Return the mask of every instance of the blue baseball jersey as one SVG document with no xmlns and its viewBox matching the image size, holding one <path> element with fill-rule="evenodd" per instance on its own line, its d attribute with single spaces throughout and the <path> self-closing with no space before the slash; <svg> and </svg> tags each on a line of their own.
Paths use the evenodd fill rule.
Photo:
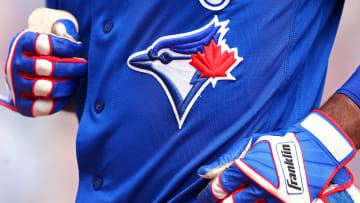
<svg viewBox="0 0 360 203">
<path fill-rule="evenodd" d="M 264 133 L 284 128 L 295 123 L 306 116 L 311 110 L 319 106 L 323 88 L 329 56 L 343 7 L 343 1 L 329 0 L 294 1 L 284 0 L 194 0 L 190 1 L 168 0 L 112 0 L 92 1 L 48 0 L 48 7 L 70 11 L 78 19 L 80 26 L 80 37 L 84 44 L 83 57 L 88 59 L 88 73 L 73 99 L 73 105 L 80 121 L 77 139 L 77 153 L 80 178 L 77 202 L 193 202 L 208 182 L 199 177 L 196 172 L 199 167 L 214 160 L 231 147 L 232 143 L 258 132 Z"/>
</svg>

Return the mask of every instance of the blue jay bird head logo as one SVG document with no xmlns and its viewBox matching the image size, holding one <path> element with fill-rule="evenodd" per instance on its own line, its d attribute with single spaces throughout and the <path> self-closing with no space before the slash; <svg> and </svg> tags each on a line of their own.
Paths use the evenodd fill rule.
<svg viewBox="0 0 360 203">
<path fill-rule="evenodd" d="M 128 59 L 128 66 L 133 70 L 152 75 L 160 84 L 164 90 L 169 100 L 180 130 L 181 129 L 187 116 L 193 105 L 205 88 L 211 83 L 214 89 L 218 81 L 223 80 L 237 80 L 230 72 L 244 59 L 239 57 L 237 48 L 229 48 L 224 37 L 230 28 L 226 28 L 230 20 L 220 22 L 216 15 L 212 21 L 203 27 L 194 31 L 186 33 L 166 36 L 159 38 L 149 47 L 145 50 L 132 54 Z"/>
</svg>

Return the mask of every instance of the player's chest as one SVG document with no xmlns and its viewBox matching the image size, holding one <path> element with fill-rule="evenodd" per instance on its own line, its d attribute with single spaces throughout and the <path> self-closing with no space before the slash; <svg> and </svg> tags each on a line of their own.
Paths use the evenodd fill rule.
<svg viewBox="0 0 360 203">
<path fill-rule="evenodd" d="M 284 17 L 273 23 L 261 13 L 262 6 L 267 8 L 271 5 L 262 5 L 248 4 L 252 9 L 246 8 L 236 0 L 219 2 L 217 7 L 210 5 L 211 0 L 185 2 L 180 1 L 152 2 L 143 3 L 143 6 L 136 6 L 132 3 L 123 4 L 118 8 L 102 8 L 108 12 L 101 13 L 96 7 L 93 15 L 98 13 L 99 18 L 92 24 L 90 40 L 89 63 L 89 80 L 99 81 L 93 90 L 98 98 L 99 87 L 106 86 L 111 89 L 106 97 L 114 103 L 124 108 L 112 111 L 118 115 L 136 115 L 157 124 L 167 122 L 179 129 L 190 123 L 206 119 L 215 118 L 221 122 L 231 123 L 245 113 L 258 110 L 254 107 L 254 100 L 259 99 L 267 100 L 280 85 L 282 80 L 282 68 L 288 47 L 288 35 L 291 23 L 288 19 L 294 14 L 292 10 L 274 10 L 274 17 L 281 12 Z M 117 11 L 124 5 L 128 6 L 121 14 Z"/>
</svg>

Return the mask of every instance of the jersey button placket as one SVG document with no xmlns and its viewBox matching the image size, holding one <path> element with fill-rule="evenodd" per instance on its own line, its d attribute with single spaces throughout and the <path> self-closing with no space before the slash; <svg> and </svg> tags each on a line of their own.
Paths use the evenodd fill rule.
<svg viewBox="0 0 360 203">
<path fill-rule="evenodd" d="M 103 25 L 103 32 L 105 33 L 109 33 L 112 29 L 114 25 L 112 20 L 106 20 Z"/>
<path fill-rule="evenodd" d="M 93 181 L 93 186 L 95 190 L 99 190 L 103 184 L 103 179 L 100 177 L 95 177 Z"/>
<path fill-rule="evenodd" d="M 98 101 L 95 102 L 94 107 L 96 113 L 101 113 L 103 111 L 104 107 L 104 105 L 105 105 L 103 101 L 98 100 Z"/>
</svg>

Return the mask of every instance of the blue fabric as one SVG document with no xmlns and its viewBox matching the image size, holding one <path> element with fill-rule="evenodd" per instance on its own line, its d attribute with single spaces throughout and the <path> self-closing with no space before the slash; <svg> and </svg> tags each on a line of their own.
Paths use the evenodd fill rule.
<svg viewBox="0 0 360 203">
<path fill-rule="evenodd" d="M 340 93 L 345 95 L 349 97 L 353 101 L 360 107 L 360 67 L 358 67 L 351 77 L 336 93 Z"/>
<path fill-rule="evenodd" d="M 344 184 L 349 182 L 352 181 L 352 178 L 349 173 L 344 169 L 346 168 L 341 168 L 336 174 L 333 178 L 331 182 L 338 185 L 339 186 L 345 185 Z"/>
<path fill-rule="evenodd" d="M 328 59 L 335 36 L 344 1 L 327 0 L 313 1 L 296 1 L 280 0 L 275 2 L 266 0 L 254 2 L 250 0 L 232 1 L 224 10 L 216 12 L 205 9 L 198 1 L 157 0 L 149 1 L 141 0 L 109 1 L 59 0 L 56 8 L 70 11 L 78 19 L 80 27 L 80 38 L 85 46 L 81 56 L 90 60 L 87 78 L 81 81 L 80 87 L 74 97 L 73 103 L 80 122 L 77 140 L 77 154 L 79 166 L 80 178 L 77 202 L 192 202 L 207 182 L 198 177 L 196 171 L 199 166 L 210 163 L 229 149 L 236 140 L 248 137 L 256 132 L 268 132 L 287 127 L 295 123 L 307 115 L 310 110 L 319 106 L 324 83 Z M 238 56 L 244 59 L 230 72 L 236 80 L 218 80 L 214 89 L 210 83 L 195 101 L 180 130 L 168 97 L 163 87 L 153 75 L 142 73 L 129 68 L 128 59 L 132 54 L 146 50 L 161 37 L 190 32 L 201 28 L 210 23 L 216 14 L 221 22 L 229 20 L 224 38 L 229 48 L 237 48 Z M 103 186 L 98 190 L 93 189 L 93 181 L 96 176 L 103 177 Z M 99 100 L 104 102 L 105 106 L 101 113 L 95 112 L 94 105 Z M 114 26 L 108 33 L 104 32 L 105 23 L 112 21 Z M 174 90 L 174 83 L 170 82 L 162 84 Z M 169 91 L 172 96 L 176 97 L 176 91 Z M 196 72 L 193 76 L 199 79 L 200 73 Z"/>
<path fill-rule="evenodd" d="M 338 192 L 333 194 L 328 197 L 325 198 L 331 203 L 355 203 L 355 200 L 345 191 L 340 191 L 342 192 Z"/>
<path fill-rule="evenodd" d="M 58 6 L 58 1 L 56 0 L 46 0 L 46 5 L 49 9 L 50 8 L 56 9 Z"/>
<path fill-rule="evenodd" d="M 278 180 L 279 179 L 278 175 L 283 175 L 281 174 L 277 174 L 274 162 L 274 158 L 272 157 L 276 157 L 276 155 L 274 156 L 271 152 L 270 146 L 268 142 L 261 142 L 257 144 L 250 150 L 253 150 L 257 152 L 255 153 L 251 153 L 247 154 L 245 158 L 246 158 L 247 164 L 256 171 L 262 171 L 261 175 L 274 185 L 275 187 L 279 187 L 279 183 Z"/>
</svg>

